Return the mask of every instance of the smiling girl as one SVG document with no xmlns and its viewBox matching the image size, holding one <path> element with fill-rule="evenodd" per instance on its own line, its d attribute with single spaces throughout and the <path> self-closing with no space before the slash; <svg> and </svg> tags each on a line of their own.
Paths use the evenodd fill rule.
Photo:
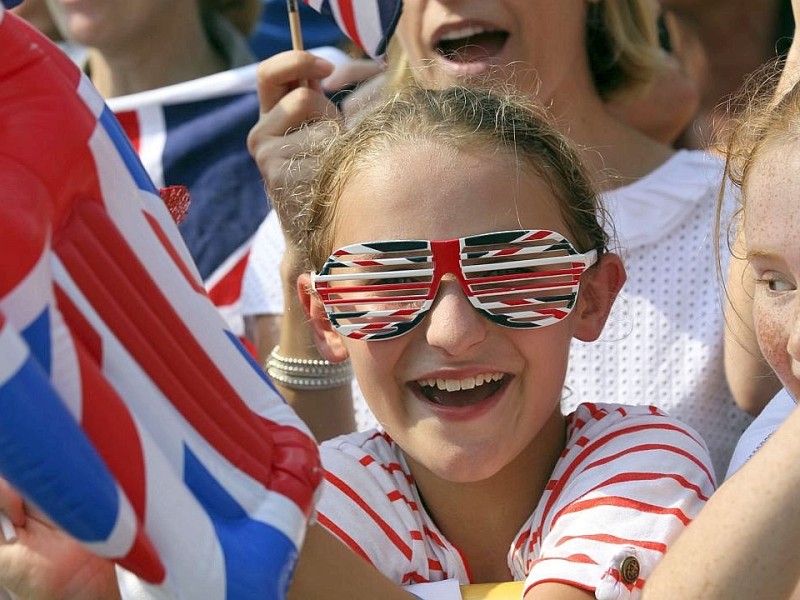
<svg viewBox="0 0 800 600">
<path fill-rule="evenodd" d="M 397 584 L 456 578 L 463 584 L 524 580 L 527 598 L 635 598 L 668 544 L 696 514 L 714 488 L 708 454 L 697 433 L 654 408 L 584 403 L 565 418 L 560 403 L 572 340 L 591 342 L 599 336 L 625 274 L 620 258 L 608 251 L 595 194 L 568 140 L 553 130 L 540 111 L 495 92 L 450 88 L 438 92 L 413 89 L 396 93 L 346 131 L 330 137 L 317 155 L 320 171 L 303 197 L 309 199 L 293 229 L 311 273 L 299 276 L 298 289 L 321 355 L 336 364 L 349 358 L 367 402 L 383 429 L 344 436 L 321 445 L 327 484 L 318 507 L 318 524 Z M 300 598 L 319 598 L 328 565 L 307 562 L 303 556 L 293 591 Z M 302 325 L 289 319 L 287 336 L 297 335 Z"/>
</svg>

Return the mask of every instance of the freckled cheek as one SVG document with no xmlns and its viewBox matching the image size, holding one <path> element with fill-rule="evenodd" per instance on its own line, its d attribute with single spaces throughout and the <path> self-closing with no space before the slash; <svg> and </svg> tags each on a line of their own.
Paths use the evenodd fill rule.
<svg viewBox="0 0 800 600">
<path fill-rule="evenodd" d="M 787 348 L 789 339 L 789 332 L 781 312 L 761 311 L 754 307 L 754 323 L 758 342 L 765 359 L 782 380 L 786 381 L 785 377 L 791 377 L 791 359 L 788 354 Z"/>
</svg>

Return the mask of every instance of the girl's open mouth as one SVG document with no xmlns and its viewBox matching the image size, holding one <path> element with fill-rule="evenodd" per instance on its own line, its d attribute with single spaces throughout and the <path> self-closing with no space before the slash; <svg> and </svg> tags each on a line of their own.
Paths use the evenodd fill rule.
<svg viewBox="0 0 800 600">
<path fill-rule="evenodd" d="M 415 385 L 423 397 L 432 403 L 442 406 L 456 408 L 468 407 L 476 405 L 491 397 L 501 389 L 507 382 L 506 375 L 498 372 L 459 379 L 431 379 L 417 381 Z"/>
</svg>

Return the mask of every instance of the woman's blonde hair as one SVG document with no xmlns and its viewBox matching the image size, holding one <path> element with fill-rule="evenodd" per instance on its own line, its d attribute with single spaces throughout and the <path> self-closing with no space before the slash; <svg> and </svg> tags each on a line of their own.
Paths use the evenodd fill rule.
<svg viewBox="0 0 800 600">
<path fill-rule="evenodd" d="M 587 50 L 591 69 L 597 89 L 602 97 L 606 98 L 612 93 L 621 89 L 647 85 L 664 64 L 666 54 L 659 44 L 657 3 L 652 0 L 599 0 L 589 4 L 587 18 Z"/>
<path fill-rule="evenodd" d="M 300 210 L 294 224 L 283 223 L 304 251 L 307 269 L 319 269 L 333 250 L 336 207 L 346 185 L 358 173 L 366 169 L 383 155 L 399 147 L 431 142 L 463 152 L 505 155 L 519 167 L 546 181 L 558 202 L 560 212 L 568 230 L 564 233 L 573 240 L 579 250 L 597 249 L 603 252 L 608 242 L 608 236 L 601 223 L 597 196 L 577 152 L 569 140 L 551 125 L 543 109 L 529 100 L 495 89 L 479 89 L 456 86 L 440 90 L 425 90 L 415 86 L 401 88 L 363 114 L 347 130 L 340 125 L 338 131 L 309 153 L 318 161 L 318 174 L 295 193 L 300 195 Z"/>
</svg>

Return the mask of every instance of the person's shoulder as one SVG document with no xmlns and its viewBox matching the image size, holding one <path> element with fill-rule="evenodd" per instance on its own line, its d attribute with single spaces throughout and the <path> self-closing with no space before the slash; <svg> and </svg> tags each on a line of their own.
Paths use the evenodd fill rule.
<svg viewBox="0 0 800 600">
<path fill-rule="evenodd" d="M 397 473 L 405 473 L 407 469 L 401 452 L 389 435 L 382 431 L 375 429 L 366 431 L 350 433 L 323 442 L 320 446 L 321 457 L 326 471 L 332 472 L 371 471 L 373 475 L 382 478 L 387 476 L 392 477 Z"/>
<path fill-rule="evenodd" d="M 585 402 L 577 405 L 574 411 L 567 415 L 568 425 L 573 429 L 583 429 L 600 424 L 605 427 L 619 422 L 644 417 L 668 418 L 665 412 L 653 405 L 630 405 L 615 403 L 595 403 Z"/>
<path fill-rule="evenodd" d="M 580 404 L 567 418 L 567 445 L 562 460 L 567 471 L 594 473 L 603 470 L 593 468 L 600 465 L 619 473 L 641 471 L 680 474 L 689 480 L 701 482 L 708 491 L 715 487 L 715 476 L 708 449 L 702 437 L 688 425 L 653 406 L 641 406 L 614 404 Z"/>
<path fill-rule="evenodd" d="M 671 432 L 686 439 L 686 444 L 707 451 L 701 436 L 690 426 L 676 418 L 671 417 L 656 406 L 646 405 L 627 405 L 611 403 L 584 403 L 578 405 L 574 411 L 567 416 L 568 438 L 571 442 L 578 443 L 582 440 L 596 440 L 608 436 L 629 436 L 633 438 L 645 437 L 655 431 Z"/>
</svg>

